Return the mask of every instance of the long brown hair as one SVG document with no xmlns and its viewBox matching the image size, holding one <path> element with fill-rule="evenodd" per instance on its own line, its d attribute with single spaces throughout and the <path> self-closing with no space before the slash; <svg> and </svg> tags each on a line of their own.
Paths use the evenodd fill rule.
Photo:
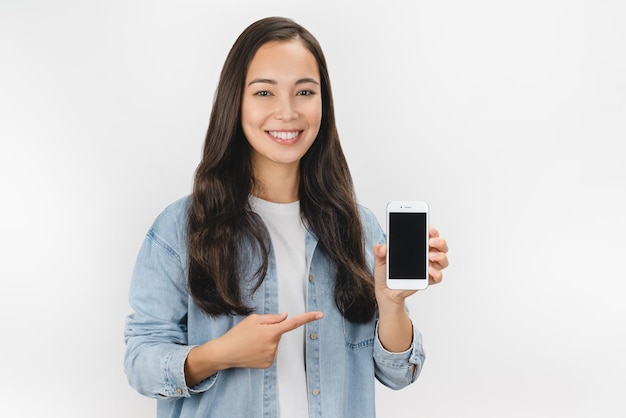
<svg viewBox="0 0 626 418">
<path fill-rule="evenodd" d="M 189 289 L 197 305 L 209 315 L 232 314 L 247 315 L 253 311 L 246 303 L 246 288 L 256 292 L 268 271 L 269 235 L 260 217 L 253 212 L 248 200 L 254 184 L 249 145 L 243 133 L 241 125 L 241 103 L 247 69 L 256 51 L 267 42 L 298 40 L 312 53 L 318 64 L 321 79 L 322 119 L 318 136 L 300 162 L 300 176 L 299 195 L 301 215 L 308 229 L 318 240 L 318 244 L 335 266 L 336 272 L 334 294 L 335 303 L 343 316 L 354 322 L 366 322 L 373 317 L 376 309 L 372 276 L 366 264 L 362 227 L 350 172 L 340 144 L 335 121 L 333 100 L 326 62 L 317 40 L 304 28 L 290 19 L 271 17 L 257 21 L 244 30 L 231 48 L 222 70 L 214 100 L 203 151 L 203 157 L 196 171 L 189 214 L 188 233 L 189 261 Z M 251 244 L 258 267 L 252 277 L 242 277 L 244 263 L 249 263 L 251 259 L 244 259 L 245 243 Z"/>
</svg>

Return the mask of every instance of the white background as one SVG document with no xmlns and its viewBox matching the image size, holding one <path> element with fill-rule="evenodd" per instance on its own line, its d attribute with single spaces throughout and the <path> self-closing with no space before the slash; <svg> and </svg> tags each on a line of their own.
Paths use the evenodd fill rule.
<svg viewBox="0 0 626 418">
<path fill-rule="evenodd" d="M 430 202 L 433 223 L 449 241 L 451 266 L 445 271 L 445 282 L 410 299 L 413 319 L 424 335 L 428 359 L 419 381 L 398 393 L 378 385 L 378 417 L 626 417 L 626 310 L 624 302 L 626 215 L 624 144 L 626 135 L 626 3 L 616 0 L 426 1 L 360 1 L 346 6 L 338 1 L 281 2 L 0 0 L 0 278 L 0 354 L 2 417 L 154 417 L 155 401 L 138 395 L 127 384 L 122 367 L 124 317 L 128 314 L 127 291 L 137 249 L 154 217 L 171 201 L 188 193 L 200 153 L 219 71 L 236 36 L 252 21 L 270 15 L 290 16 L 313 32 L 324 48 L 331 72 L 339 130 L 361 202 L 373 209 L 382 222 L 388 199 L 418 199 Z"/>
</svg>

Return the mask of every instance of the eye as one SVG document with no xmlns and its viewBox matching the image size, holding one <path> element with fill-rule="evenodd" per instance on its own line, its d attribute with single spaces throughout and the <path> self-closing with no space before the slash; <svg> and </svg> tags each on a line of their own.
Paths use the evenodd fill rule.
<svg viewBox="0 0 626 418">
<path fill-rule="evenodd" d="M 309 96 L 314 94 L 314 92 L 310 90 L 301 90 L 297 92 L 298 97 L 299 96 Z"/>
<path fill-rule="evenodd" d="M 255 93 L 256 96 L 266 97 L 271 95 L 271 93 L 269 91 L 263 90 Z"/>
</svg>

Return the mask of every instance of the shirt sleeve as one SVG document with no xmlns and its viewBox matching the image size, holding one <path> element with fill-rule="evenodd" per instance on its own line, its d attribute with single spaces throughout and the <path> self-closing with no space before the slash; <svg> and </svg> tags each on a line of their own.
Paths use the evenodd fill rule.
<svg viewBox="0 0 626 418">
<path fill-rule="evenodd" d="M 153 398 L 173 398 L 188 397 L 195 393 L 204 391 L 212 386 L 218 375 L 214 375 L 190 389 L 185 385 L 184 366 L 189 350 L 194 347 L 187 344 L 187 314 L 189 297 L 186 288 L 185 272 L 181 258 L 178 252 L 155 232 L 154 226 L 146 236 L 138 255 L 130 287 L 129 300 L 133 313 L 127 317 L 124 334 L 126 346 L 124 361 L 124 368 L 130 385 L 140 393 Z"/>
<path fill-rule="evenodd" d="M 392 389 L 401 389 L 414 382 L 418 377 L 421 372 L 423 364 L 425 360 L 425 355 L 422 344 L 422 339 L 421 335 L 417 329 L 413 326 L 413 340 L 411 346 L 406 351 L 396 353 L 387 351 L 381 344 L 378 334 L 378 322 L 376 325 L 376 337 L 374 343 L 374 356 L 376 378 L 383 384 Z"/>
</svg>

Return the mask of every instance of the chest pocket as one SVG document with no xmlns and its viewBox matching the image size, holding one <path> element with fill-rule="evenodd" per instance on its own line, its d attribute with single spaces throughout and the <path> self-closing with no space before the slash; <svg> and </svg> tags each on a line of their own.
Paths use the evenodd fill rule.
<svg viewBox="0 0 626 418">
<path fill-rule="evenodd" d="M 375 320 L 362 324 L 353 323 L 342 317 L 343 323 L 343 329 L 346 346 L 350 350 L 355 351 L 374 346 L 375 330 Z"/>
</svg>

